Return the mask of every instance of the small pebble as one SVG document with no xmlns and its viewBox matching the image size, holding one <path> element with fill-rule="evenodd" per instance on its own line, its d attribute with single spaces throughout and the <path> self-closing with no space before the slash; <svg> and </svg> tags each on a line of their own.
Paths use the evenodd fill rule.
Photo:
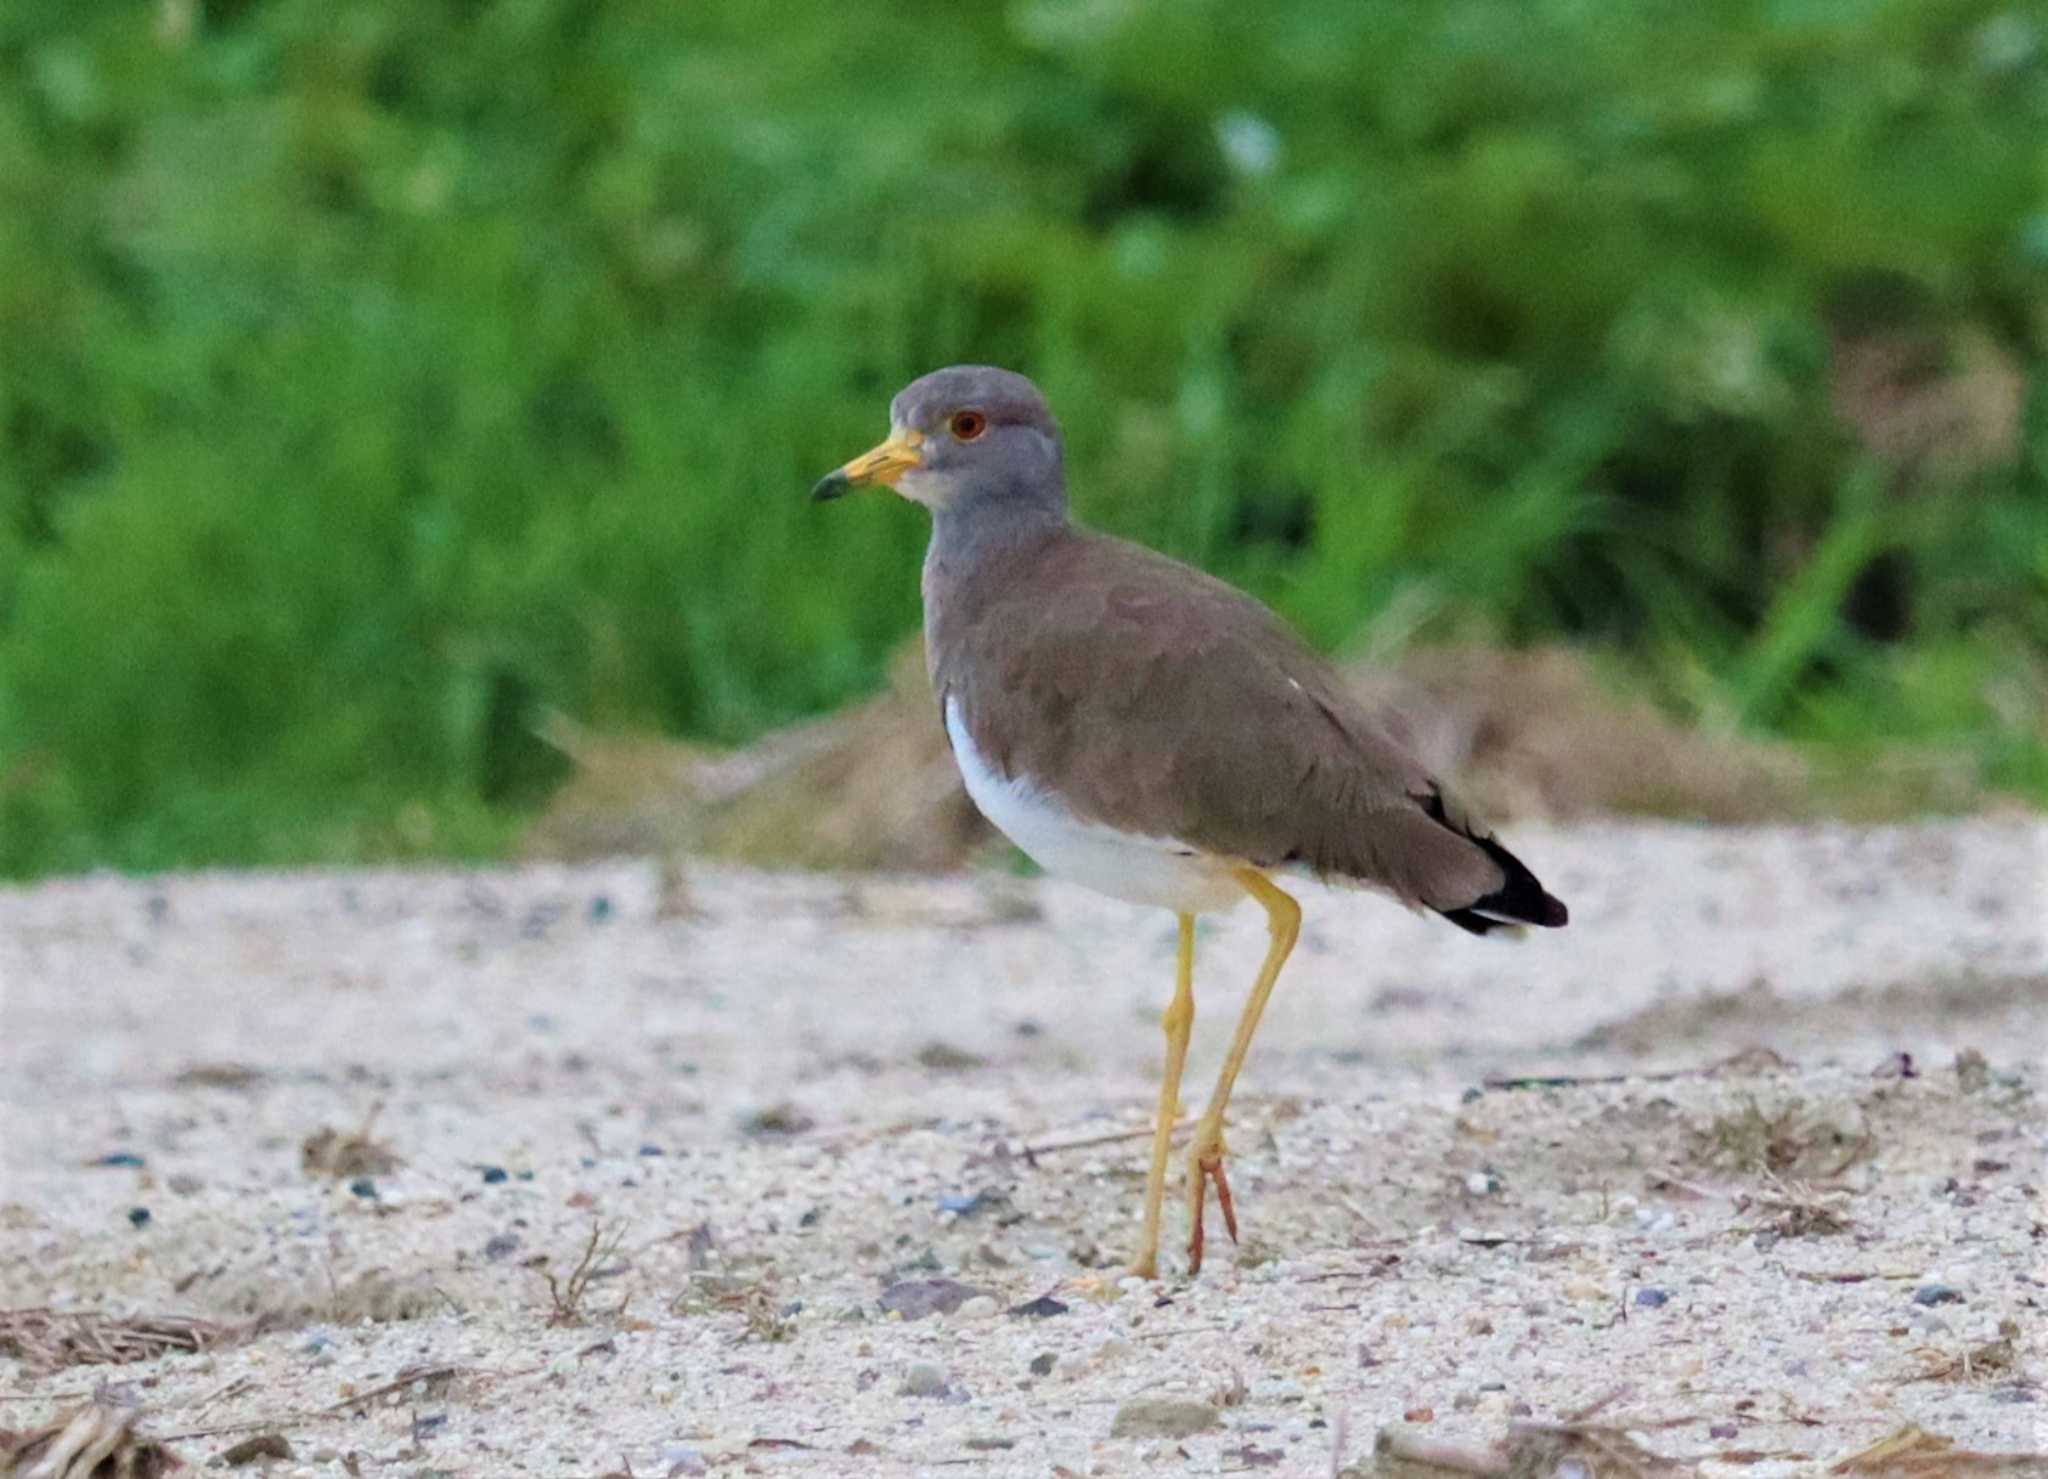
<svg viewBox="0 0 2048 1479">
<path fill-rule="evenodd" d="M 1669 1296 L 1665 1290 L 1655 1287 L 1645 1287 L 1637 1290 L 1633 1301 L 1637 1306 L 1647 1308 L 1660 1308 L 1668 1302 Z"/>
<path fill-rule="evenodd" d="M 146 1164 L 142 1156 L 134 1153 L 122 1151 L 107 1154 L 99 1158 L 95 1164 L 104 1167 L 127 1167 L 140 1168 Z"/>
<path fill-rule="evenodd" d="M 221 1461 L 231 1467 L 239 1467 L 260 1461 L 275 1460 L 289 1461 L 294 1455 L 288 1441 L 280 1433 L 266 1433 L 252 1436 L 234 1444 L 220 1455 Z"/>
<path fill-rule="evenodd" d="M 664 1475 L 702 1476 L 709 1472 L 708 1463 L 700 1451 L 693 1446 L 675 1442 L 663 1444 L 660 1450 L 660 1461 Z"/>
<path fill-rule="evenodd" d="M 481 1167 L 481 1179 L 486 1184 L 497 1184 L 506 1182 L 509 1178 L 508 1174 L 504 1168 L 494 1165 Z"/>
<path fill-rule="evenodd" d="M 522 1245 L 519 1237 L 512 1233 L 503 1233 L 492 1236 L 484 1245 L 483 1250 L 484 1257 L 490 1261 L 499 1261 L 517 1251 Z"/>
<path fill-rule="evenodd" d="M 150 1222 L 152 1214 L 148 1208 L 139 1206 L 129 1208 L 126 1216 L 131 1225 L 139 1229 Z"/>
<path fill-rule="evenodd" d="M 378 1197 L 377 1187 L 372 1179 L 368 1177 L 358 1177 L 351 1181 L 348 1188 L 351 1193 L 359 1198 L 374 1199 Z"/>
<path fill-rule="evenodd" d="M 1034 1357 L 1029 1364 L 1029 1371 L 1036 1376 L 1047 1376 L 1052 1373 L 1056 1358 L 1053 1352 L 1044 1352 Z"/>
<path fill-rule="evenodd" d="M 897 1390 L 898 1395 L 918 1397 L 933 1397 L 945 1395 L 948 1385 L 945 1371 L 936 1364 L 928 1362 L 917 1362 L 910 1366 Z"/>
<path fill-rule="evenodd" d="M 1048 1318 L 1066 1314 L 1070 1307 L 1048 1296 L 1042 1296 L 1028 1302 L 1011 1307 L 1008 1312 L 1011 1316 L 1038 1318 Z"/>
<path fill-rule="evenodd" d="M 975 1296 L 964 1301 L 958 1308 L 957 1313 L 961 1318 L 977 1320 L 991 1318 L 997 1314 L 1000 1307 L 993 1297 L 985 1294 Z"/>
<path fill-rule="evenodd" d="M 1210 1403 L 1166 1398 L 1134 1398 L 1122 1403 L 1113 1418 L 1111 1436 L 1118 1438 L 1167 1438 L 1184 1437 L 1221 1426 L 1221 1413 Z"/>
<path fill-rule="evenodd" d="M 1712 1424 L 1709 1429 L 1709 1437 L 1719 1439 L 1733 1439 L 1739 1435 L 1739 1425 L 1733 1422 L 1725 1422 Z"/>
<path fill-rule="evenodd" d="M 1468 1193 L 1475 1196 L 1489 1195 L 1499 1190 L 1501 1184 L 1498 1178 L 1489 1172 L 1475 1171 L 1466 1176 L 1464 1184 Z"/>
<path fill-rule="evenodd" d="M 1965 1299 L 1961 1292 L 1946 1284 L 1932 1283 L 1917 1288 L 1912 1297 L 1914 1303 L 1923 1306 L 1933 1306 L 1951 1303 L 1961 1303 Z"/>
<path fill-rule="evenodd" d="M 650 1143 L 641 1145 L 638 1150 L 639 1156 L 649 1158 L 663 1157 L 665 1153 L 661 1147 Z"/>
</svg>

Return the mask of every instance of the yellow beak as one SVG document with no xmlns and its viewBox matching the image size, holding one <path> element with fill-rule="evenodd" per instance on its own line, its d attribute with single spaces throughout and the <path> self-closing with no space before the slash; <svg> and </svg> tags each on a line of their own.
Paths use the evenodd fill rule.
<svg viewBox="0 0 2048 1479">
<path fill-rule="evenodd" d="M 825 501 L 842 496 L 856 488 L 878 483 L 892 488 L 905 472 L 922 464 L 923 458 L 918 449 L 924 440 L 923 432 L 908 431 L 893 435 L 886 441 L 827 475 L 814 486 L 811 495 L 813 501 Z"/>
</svg>

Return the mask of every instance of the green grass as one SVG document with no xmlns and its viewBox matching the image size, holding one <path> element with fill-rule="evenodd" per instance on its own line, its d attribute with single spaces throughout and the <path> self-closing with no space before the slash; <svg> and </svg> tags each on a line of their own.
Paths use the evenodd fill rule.
<svg viewBox="0 0 2048 1479">
<path fill-rule="evenodd" d="M 17 0 L 0 15 L 0 872 L 499 852 L 561 772 L 531 729 L 544 709 L 730 742 L 865 691 L 916 616 L 921 517 L 883 498 L 814 511 L 801 497 L 816 475 L 877 439 L 888 394 L 923 369 L 972 358 L 1032 372 L 1061 409 L 1082 513 L 1244 582 L 1334 650 L 1397 610 L 1518 640 L 1597 643 L 1680 710 L 1860 756 L 1897 742 L 1937 749 L 1984 782 L 2048 801 L 2039 676 L 2048 665 L 2048 173 L 2048 32 L 2028 9 L 1970 0 L 1581 5 L 1560 0 L 1301 0 L 1272 7 L 1026 0 L 994 7 L 706 4 L 244 0 L 180 6 Z M 2030 377 L 2025 437 L 1967 472 L 1911 476 L 1871 458 L 1829 409 L 1830 336 L 1872 324 L 1919 338 L 1933 379 L 1974 335 Z"/>
</svg>

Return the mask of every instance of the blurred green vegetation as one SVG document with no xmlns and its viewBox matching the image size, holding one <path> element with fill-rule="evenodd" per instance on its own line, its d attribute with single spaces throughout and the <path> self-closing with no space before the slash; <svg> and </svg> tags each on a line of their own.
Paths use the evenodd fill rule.
<svg viewBox="0 0 2048 1479">
<path fill-rule="evenodd" d="M 809 481 L 878 437 L 888 395 L 916 373 L 959 359 L 1007 363 L 1037 376 L 1062 414 L 1082 513 L 1250 585 L 1330 648 L 1406 623 L 1593 643 L 1686 714 L 1869 754 L 1901 742 L 1937 747 L 1990 785 L 2048 799 L 2040 683 L 2048 646 L 2048 30 L 2035 7 L 1984 0 L 1288 0 L 1018 0 L 998 5 L 510 0 L 11 0 L 0 12 L 0 872 L 495 852 L 560 773 L 533 726 L 544 711 L 731 742 L 866 690 L 915 620 L 923 517 L 886 498 L 812 510 Z"/>
</svg>

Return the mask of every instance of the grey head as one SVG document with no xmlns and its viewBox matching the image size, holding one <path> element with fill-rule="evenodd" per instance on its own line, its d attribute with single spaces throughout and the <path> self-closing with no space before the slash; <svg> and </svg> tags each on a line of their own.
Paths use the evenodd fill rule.
<svg viewBox="0 0 2048 1479">
<path fill-rule="evenodd" d="M 1065 497 L 1062 444 L 1058 427 L 1044 396 L 1025 376 L 991 366 L 954 366 L 928 373 L 901 390 L 890 404 L 891 434 L 883 443 L 824 477 L 812 490 L 813 500 L 830 500 L 862 486 L 881 484 L 949 519 L 983 509 L 1030 510 L 1064 517 Z"/>
</svg>

